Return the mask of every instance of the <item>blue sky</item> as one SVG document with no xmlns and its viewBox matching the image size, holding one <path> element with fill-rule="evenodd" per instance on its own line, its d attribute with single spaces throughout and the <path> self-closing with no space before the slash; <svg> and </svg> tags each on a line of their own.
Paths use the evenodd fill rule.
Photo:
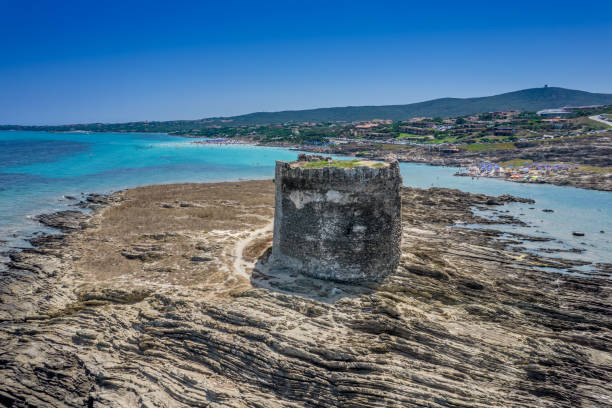
<svg viewBox="0 0 612 408">
<path fill-rule="evenodd" d="M 401 2 L 383 1 L 211 1 L 72 1 L 0 0 L 0 124 L 47 124 L 149 120 L 191 119 L 263 111 L 335 106 L 401 104 L 448 96 L 457 97 L 482 96 L 546 85 L 612 94 L 612 1 L 520 1 L 508 2 L 474 1 Z"/>
</svg>

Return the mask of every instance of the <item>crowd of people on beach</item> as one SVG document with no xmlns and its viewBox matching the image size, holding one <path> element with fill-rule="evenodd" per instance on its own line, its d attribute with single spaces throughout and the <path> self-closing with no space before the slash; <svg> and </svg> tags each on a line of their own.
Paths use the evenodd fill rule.
<svg viewBox="0 0 612 408">
<path fill-rule="evenodd" d="M 193 144 L 242 144 L 246 143 L 241 140 L 237 139 L 217 138 L 207 138 L 205 139 L 198 140 L 190 142 Z"/>
<path fill-rule="evenodd" d="M 480 162 L 467 168 L 467 169 L 459 172 L 455 175 L 477 177 L 484 177 L 505 178 L 513 181 L 534 182 L 538 182 L 545 176 L 557 175 L 566 173 L 576 166 L 567 164 L 543 163 L 532 163 L 516 166 L 510 165 L 503 167 L 498 164 L 487 162 Z"/>
</svg>

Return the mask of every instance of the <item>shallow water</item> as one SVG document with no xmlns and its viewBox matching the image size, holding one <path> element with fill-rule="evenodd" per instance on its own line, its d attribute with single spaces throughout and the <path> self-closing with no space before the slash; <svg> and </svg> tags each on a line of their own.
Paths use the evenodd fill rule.
<svg viewBox="0 0 612 408">
<path fill-rule="evenodd" d="M 244 145 L 212 145 L 192 144 L 193 139 L 176 138 L 163 134 L 101 134 L 25 132 L 0 132 L 0 240 L 6 240 L 13 244 L 24 245 L 20 238 L 29 235 L 40 227 L 31 218 L 40 213 L 64 209 L 74 201 L 64 199 L 65 195 L 80 198 L 82 193 L 107 193 L 126 188 L 152 184 L 183 182 L 232 181 L 244 179 L 260 179 L 273 177 L 275 160 L 295 160 L 297 152 L 285 149 L 267 148 Z"/>
<path fill-rule="evenodd" d="M 241 145 L 214 145 L 192 144 L 195 139 L 184 139 L 161 134 L 94 133 L 0 132 L 0 240 L 8 241 L 5 246 L 26 246 L 24 239 L 42 228 L 31 218 L 40 213 L 64 209 L 74 202 L 63 198 L 66 194 L 80 198 L 81 193 L 106 193 L 126 188 L 151 184 L 185 182 L 227 181 L 273 178 L 275 160 L 295 160 L 298 152 L 287 149 Z M 456 168 L 442 167 L 403 163 L 400 166 L 405 185 L 426 188 L 431 186 L 457 188 L 461 190 L 492 195 L 509 194 L 536 199 L 536 204 L 511 204 L 496 209 L 509 212 L 528 223 L 530 227 L 501 226 L 509 231 L 552 237 L 559 241 L 554 245 L 584 249 L 583 253 L 570 256 L 595 262 L 611 262 L 612 249 L 612 193 L 546 185 L 522 184 L 493 179 L 472 180 L 468 177 L 455 177 Z M 572 231 L 584 231 L 585 237 L 572 237 Z M 552 247 L 546 243 L 538 243 L 530 248 Z M 541 212 L 544 208 L 554 209 L 553 213 Z"/>
<path fill-rule="evenodd" d="M 612 262 L 612 193 L 543 184 L 533 184 L 517 183 L 496 179 L 487 178 L 473 179 L 469 177 L 459 177 L 452 175 L 459 169 L 402 163 L 400 166 L 404 184 L 423 188 L 434 187 L 443 187 L 456 188 L 463 191 L 493 195 L 510 194 L 516 196 L 534 199 L 536 204 L 512 203 L 501 206 L 491 206 L 492 211 L 475 211 L 478 215 L 489 218 L 495 216 L 494 211 L 499 211 L 498 215 L 512 215 L 527 223 L 527 227 L 512 225 L 473 225 L 478 228 L 492 228 L 504 231 L 534 236 L 553 238 L 553 242 L 525 242 L 520 245 L 537 254 L 539 248 L 582 249 L 583 253 L 574 253 L 546 254 L 547 256 L 581 260 L 592 262 Z M 583 237 L 572 236 L 574 231 L 586 233 Z M 555 212 L 543 212 L 544 209 L 550 209 Z"/>
</svg>

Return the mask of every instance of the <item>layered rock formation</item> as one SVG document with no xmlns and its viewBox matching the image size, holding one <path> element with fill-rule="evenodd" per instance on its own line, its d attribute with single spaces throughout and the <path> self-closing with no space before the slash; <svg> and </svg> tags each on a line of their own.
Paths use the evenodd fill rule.
<svg viewBox="0 0 612 408">
<path fill-rule="evenodd" d="M 293 271 L 266 272 L 265 266 L 271 244 L 274 191 L 271 180 L 240 183 L 156 186 L 131 190 L 113 196 L 116 200 L 87 219 L 69 222 L 65 213 L 45 220 L 67 223 L 68 235 L 40 237 L 34 249 L 15 253 L 0 286 L 0 406 L 91 407 L 336 407 L 609 407 L 612 393 L 610 265 L 599 265 L 591 276 L 544 272 L 540 267 L 568 269 L 572 263 L 516 250 L 521 237 L 467 228 L 449 228 L 457 222 L 491 223 L 472 214 L 470 207 L 514 201 L 512 197 L 495 198 L 445 189 L 402 189 L 403 233 L 400 268 L 378 283 L 356 285 L 316 279 Z M 129 258 L 125 253 L 151 255 Z"/>
</svg>

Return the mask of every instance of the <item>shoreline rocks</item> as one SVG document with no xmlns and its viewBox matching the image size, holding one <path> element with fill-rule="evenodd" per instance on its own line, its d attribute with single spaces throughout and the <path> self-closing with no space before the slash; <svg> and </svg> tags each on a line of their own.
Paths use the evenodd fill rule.
<svg viewBox="0 0 612 408">
<path fill-rule="evenodd" d="M 56 226 L 66 221 L 68 234 L 35 237 L 36 248 L 14 254 L 10 271 L 0 274 L 0 379 L 0 401 L 7 406 L 238 406 L 242 407 L 333 406 L 530 407 L 606 406 L 612 391 L 612 367 L 609 344 L 612 333 L 610 278 L 612 265 L 597 265 L 597 273 L 586 276 L 544 272 L 541 267 L 563 270 L 571 261 L 534 255 L 517 249 L 499 232 L 453 227 L 457 222 L 482 223 L 469 209 L 493 198 L 446 189 L 402 189 L 402 256 L 399 269 L 378 283 L 369 285 L 329 282 L 292 272 L 267 274 L 257 266 L 265 261 L 272 243 L 271 230 L 265 228 L 273 218 L 274 186 L 268 181 L 223 184 L 151 186 L 122 192 L 119 199 L 83 219 L 54 218 Z M 122 249 L 157 245 L 167 256 L 158 260 L 124 259 Z M 201 206 L 165 209 L 156 204 L 178 198 Z M 216 201 L 233 199 L 239 204 L 214 210 Z M 191 262 L 205 250 L 210 262 Z"/>
<path fill-rule="evenodd" d="M 499 163 L 515 160 L 532 160 L 538 162 L 553 162 L 572 163 L 587 166 L 563 174 L 549 175 L 538 179 L 538 183 L 605 191 L 612 191 L 612 133 L 608 133 L 581 138 L 573 138 L 548 142 L 540 142 L 521 144 L 515 144 L 517 148 L 481 150 L 472 151 L 467 148 L 459 148 L 455 153 L 450 154 L 428 146 L 409 146 L 393 145 L 393 151 L 399 162 L 428 164 L 437 166 L 468 167 L 478 162 L 486 161 L 494 163 Z M 354 145 L 340 145 L 324 149 L 317 147 L 300 146 L 300 150 L 304 150 L 321 153 L 357 156 L 374 160 L 383 160 L 388 151 L 372 145 L 352 144 Z M 519 179 L 506 181 L 521 182 L 531 182 Z M 600 168 L 589 170 L 589 166 L 594 166 Z"/>
</svg>

